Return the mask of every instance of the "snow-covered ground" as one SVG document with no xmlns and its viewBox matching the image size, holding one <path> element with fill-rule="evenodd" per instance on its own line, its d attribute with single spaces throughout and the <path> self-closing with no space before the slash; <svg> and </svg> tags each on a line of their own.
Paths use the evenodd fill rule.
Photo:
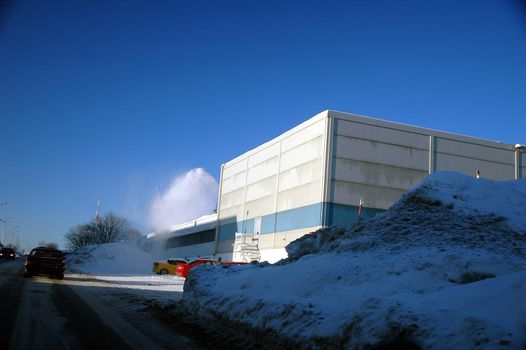
<svg viewBox="0 0 526 350">
<path fill-rule="evenodd" d="M 134 243 L 114 243 L 94 246 L 86 246 L 67 256 L 67 268 L 64 280 L 51 282 L 70 286 L 99 316 L 107 325 L 122 334 L 126 334 L 125 341 L 133 349 L 167 349 L 175 347 L 179 349 L 200 349 L 202 341 L 193 341 L 198 338 L 186 329 L 175 326 L 164 314 L 164 308 L 174 309 L 170 306 L 181 300 L 185 279 L 171 275 L 157 275 L 152 270 L 153 261 L 162 261 L 160 253 L 153 251 L 146 253 Z"/>
<path fill-rule="evenodd" d="M 323 229 L 299 239 L 287 247 L 289 258 L 276 264 L 263 263 L 254 265 L 198 267 L 193 270 L 183 289 L 184 278 L 154 275 L 151 270 L 155 255 L 143 252 L 133 245 L 115 244 L 85 248 L 68 258 L 68 267 L 76 274 L 73 280 L 100 283 L 121 289 L 138 298 L 154 300 L 161 305 L 175 305 L 206 324 L 219 323 L 272 338 L 275 344 L 285 347 L 362 349 L 390 343 L 410 343 L 424 349 L 526 349 L 526 180 L 499 182 L 473 178 L 453 173 L 435 173 L 406 194 L 389 210 L 372 220 L 361 222 L 352 227 Z"/>
<path fill-rule="evenodd" d="M 360 349 L 391 343 L 409 343 L 425 349 L 526 349 L 526 180 L 499 182 L 473 178 L 453 173 L 435 173 L 405 195 L 389 210 L 373 219 L 348 228 L 328 228 L 299 239 L 286 247 L 290 257 L 280 263 L 224 267 L 197 267 L 186 282 L 183 303 L 189 312 L 213 317 L 262 334 L 279 335 L 284 345 L 312 348 L 345 348 Z"/>
<path fill-rule="evenodd" d="M 163 261 L 158 258 L 158 254 L 145 252 L 132 243 L 112 243 L 100 245 L 83 247 L 67 257 L 67 263 L 68 271 L 66 281 L 70 279 L 76 284 L 94 283 L 125 290 L 125 292 L 140 295 L 146 295 L 158 299 L 163 299 L 167 302 L 172 302 L 181 298 L 185 279 L 171 275 L 157 275 L 152 270 L 153 261 Z M 174 292 L 169 294 L 163 292 Z"/>
</svg>

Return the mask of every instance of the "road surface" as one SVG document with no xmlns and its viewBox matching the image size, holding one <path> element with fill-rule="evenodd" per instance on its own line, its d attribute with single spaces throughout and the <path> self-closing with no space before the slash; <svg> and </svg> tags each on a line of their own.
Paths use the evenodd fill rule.
<svg viewBox="0 0 526 350">
<path fill-rule="evenodd" d="M 18 258 L 14 261 L 0 261 L 0 349 L 18 350 L 49 349 L 57 350 L 64 349 L 178 349 L 200 349 L 199 345 L 185 336 L 177 334 L 147 314 L 125 306 L 129 301 L 125 301 L 126 296 L 122 291 L 109 288 L 102 285 L 82 283 L 67 273 L 63 281 L 44 276 L 37 276 L 30 278 L 23 278 L 23 267 L 24 259 Z"/>
</svg>

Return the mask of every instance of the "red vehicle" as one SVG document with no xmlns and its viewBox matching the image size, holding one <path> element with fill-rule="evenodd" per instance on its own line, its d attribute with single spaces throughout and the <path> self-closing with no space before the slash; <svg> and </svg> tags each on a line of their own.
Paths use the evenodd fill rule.
<svg viewBox="0 0 526 350">
<path fill-rule="evenodd" d="M 193 261 L 186 264 L 177 264 L 176 267 L 175 271 L 176 275 L 187 278 L 186 277 L 188 276 L 189 270 L 196 266 L 203 264 L 210 265 L 217 265 L 221 263 L 220 261 L 211 259 L 198 259 Z"/>
<path fill-rule="evenodd" d="M 27 257 L 24 267 L 24 277 L 32 277 L 30 276 L 41 274 L 54 276 L 59 279 L 64 279 L 64 272 L 66 268 L 66 264 L 64 256 L 60 250 L 44 247 L 38 247 L 33 249 Z"/>
<path fill-rule="evenodd" d="M 203 259 L 198 259 L 193 261 L 186 264 L 178 264 L 176 265 L 175 274 L 184 278 L 188 277 L 189 270 L 190 270 L 196 266 L 203 264 L 210 265 L 230 265 L 249 264 L 245 262 L 222 262 L 218 260 L 202 258 Z"/>
</svg>

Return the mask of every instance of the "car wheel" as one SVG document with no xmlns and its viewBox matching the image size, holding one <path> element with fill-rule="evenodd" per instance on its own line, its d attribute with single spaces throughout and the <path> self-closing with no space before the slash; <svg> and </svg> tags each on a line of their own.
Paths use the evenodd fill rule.
<svg viewBox="0 0 526 350">
<path fill-rule="evenodd" d="M 166 269 L 161 269 L 160 272 L 161 275 L 165 275 L 168 274 L 168 270 Z"/>
</svg>

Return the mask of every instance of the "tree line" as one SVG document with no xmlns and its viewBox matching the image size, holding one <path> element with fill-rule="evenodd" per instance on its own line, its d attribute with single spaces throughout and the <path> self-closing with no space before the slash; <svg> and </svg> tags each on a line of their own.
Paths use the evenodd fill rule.
<svg viewBox="0 0 526 350">
<path fill-rule="evenodd" d="M 71 228 L 65 235 L 66 248 L 74 250 L 87 245 L 96 245 L 124 241 L 135 240 L 140 237 L 140 233 L 137 229 L 131 228 L 127 219 L 110 212 L 103 216 L 87 223 L 77 225 Z"/>
</svg>

